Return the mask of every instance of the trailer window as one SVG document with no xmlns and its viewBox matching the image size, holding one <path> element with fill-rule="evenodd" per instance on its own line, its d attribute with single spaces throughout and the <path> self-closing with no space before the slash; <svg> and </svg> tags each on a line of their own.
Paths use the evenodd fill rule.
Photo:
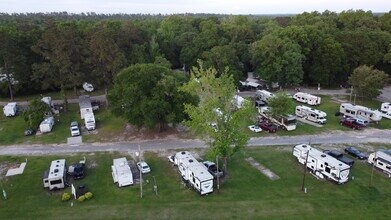
<svg viewBox="0 0 391 220">
<path fill-rule="evenodd" d="M 384 165 L 384 164 L 380 162 L 377 163 L 382 166 Z"/>
<path fill-rule="evenodd" d="M 61 184 L 62 183 L 62 179 L 58 179 L 60 180 L 56 180 L 50 181 L 51 186 L 52 185 Z"/>
<path fill-rule="evenodd" d="M 391 166 L 386 166 L 387 169 L 391 170 Z"/>
<path fill-rule="evenodd" d="M 326 167 L 325 170 L 327 173 L 330 173 L 330 168 L 328 167 Z"/>
</svg>

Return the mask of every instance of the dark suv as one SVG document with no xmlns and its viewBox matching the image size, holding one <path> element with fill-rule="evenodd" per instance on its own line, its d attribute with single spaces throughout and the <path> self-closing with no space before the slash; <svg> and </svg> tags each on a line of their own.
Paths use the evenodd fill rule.
<svg viewBox="0 0 391 220">
<path fill-rule="evenodd" d="M 261 121 L 259 124 L 259 128 L 260 127 L 263 129 L 261 130 L 268 131 L 270 133 L 275 133 L 277 130 L 277 126 L 269 122 L 265 121 Z"/>
<path fill-rule="evenodd" d="M 340 152 L 333 150 L 326 150 L 324 151 L 323 152 L 329 155 L 346 164 L 350 166 L 353 166 L 354 162 L 355 161 L 345 156 Z"/>
<path fill-rule="evenodd" d="M 353 118 L 342 118 L 340 122 L 340 124 L 351 128 L 354 130 L 358 129 L 362 129 L 364 126 L 361 124 L 357 123 L 357 121 Z"/>
</svg>

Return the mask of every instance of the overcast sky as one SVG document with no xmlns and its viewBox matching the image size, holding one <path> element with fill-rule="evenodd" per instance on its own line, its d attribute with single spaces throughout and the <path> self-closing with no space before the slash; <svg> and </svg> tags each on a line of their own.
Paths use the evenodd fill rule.
<svg viewBox="0 0 391 220">
<path fill-rule="evenodd" d="M 65 11 L 73 13 L 89 12 L 104 13 L 126 13 L 131 14 L 135 13 L 150 14 L 156 14 L 160 13 L 164 14 L 185 13 L 209 13 L 232 14 L 283 14 L 285 13 L 294 14 L 305 12 L 317 11 L 321 12 L 328 10 L 335 12 L 340 12 L 344 10 L 355 9 L 371 10 L 373 12 L 387 12 L 391 10 L 391 0 L 296 0 L 181 0 L 87 0 L 0 0 L 0 12 L 12 13 L 37 12 L 61 12 Z"/>
</svg>

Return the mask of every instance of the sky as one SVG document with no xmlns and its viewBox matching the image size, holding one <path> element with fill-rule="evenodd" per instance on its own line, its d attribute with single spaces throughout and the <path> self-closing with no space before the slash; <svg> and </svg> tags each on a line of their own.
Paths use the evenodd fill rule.
<svg viewBox="0 0 391 220">
<path fill-rule="evenodd" d="M 0 12 L 9 13 L 44 12 L 61 12 L 65 11 L 71 13 L 92 12 L 110 14 L 108 13 L 145 14 L 160 14 L 193 13 L 233 14 L 296 14 L 315 11 L 322 12 L 326 10 L 337 12 L 352 9 L 362 9 L 366 11 L 370 10 L 373 12 L 389 12 L 391 9 L 391 0 L 290 0 L 159 0 L 63 0 L 0 0 Z"/>
</svg>

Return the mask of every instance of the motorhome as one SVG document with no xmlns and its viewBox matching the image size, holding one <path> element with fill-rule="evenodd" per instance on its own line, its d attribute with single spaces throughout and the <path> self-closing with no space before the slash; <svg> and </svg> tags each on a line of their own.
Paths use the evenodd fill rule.
<svg viewBox="0 0 391 220">
<path fill-rule="evenodd" d="M 79 96 L 79 101 L 80 113 L 81 119 L 84 119 L 85 115 L 89 113 L 93 113 L 93 110 L 90 98 L 90 96 L 86 95 L 81 95 L 83 96 Z"/>
<path fill-rule="evenodd" d="M 54 125 L 54 118 L 51 116 L 50 116 L 46 118 L 40 123 L 39 129 L 41 133 L 46 133 L 51 132 L 52 129 Z"/>
<path fill-rule="evenodd" d="M 320 105 L 321 103 L 321 98 L 317 96 L 316 96 L 306 93 L 300 92 L 298 92 L 293 95 L 293 98 L 299 102 L 305 103 L 311 105 Z"/>
<path fill-rule="evenodd" d="M 377 168 L 388 174 L 390 177 L 391 175 L 391 150 L 380 150 L 376 152 L 370 154 L 368 158 L 368 163 L 372 164 L 373 165 Z"/>
<path fill-rule="evenodd" d="M 185 183 L 189 184 L 191 186 L 202 195 L 205 195 L 213 192 L 213 181 L 214 177 L 210 174 L 206 167 L 195 159 L 192 154 L 186 151 L 182 151 L 175 154 L 174 159 L 174 164 L 178 166 L 178 169 L 181 176 Z"/>
<path fill-rule="evenodd" d="M 133 175 L 129 165 L 128 164 L 127 160 L 124 156 L 123 158 L 118 158 L 113 160 L 113 165 L 111 166 L 112 170 L 112 175 L 114 183 L 118 183 L 118 187 L 121 187 L 131 185 L 133 184 Z"/>
<path fill-rule="evenodd" d="M 342 184 L 348 181 L 349 177 L 350 170 L 350 166 L 340 161 L 335 158 L 320 151 L 314 148 L 309 145 L 304 144 L 300 144 L 295 146 L 293 150 L 293 154 L 298 160 L 298 162 L 306 166 L 316 177 L 321 179 L 325 178 L 330 179 L 334 181 L 339 184 Z"/>
<path fill-rule="evenodd" d="M 84 122 L 85 126 L 88 131 L 95 130 L 96 126 L 96 124 L 94 114 L 93 112 L 89 113 L 88 113 L 84 115 Z"/>
<path fill-rule="evenodd" d="M 301 105 L 297 106 L 296 107 L 295 112 L 296 116 L 306 119 L 306 120 L 321 124 L 325 124 L 327 121 L 326 117 L 327 115 L 325 112 L 315 109 L 305 106 Z"/>
<path fill-rule="evenodd" d="M 296 117 L 293 115 L 288 115 L 277 117 L 273 117 L 270 113 L 272 109 L 271 107 L 261 107 L 257 109 L 262 119 L 266 119 L 284 130 L 291 131 L 296 129 Z"/>
<path fill-rule="evenodd" d="M 62 189 L 65 188 L 66 184 L 66 171 L 67 171 L 65 159 L 58 159 L 60 160 L 55 160 L 51 162 L 49 169 L 44 172 L 43 177 L 43 184 L 44 188 L 48 188 L 50 190 Z"/>
<path fill-rule="evenodd" d="M 381 110 L 380 110 L 382 114 L 382 117 L 389 119 L 391 119 L 391 103 L 385 102 L 387 103 L 382 103 L 381 106 Z"/>
<path fill-rule="evenodd" d="M 340 108 L 340 113 L 344 115 L 344 116 L 355 117 L 368 120 L 370 122 L 379 122 L 382 118 L 382 116 L 380 112 L 379 111 L 370 109 L 364 106 L 349 104 L 351 103 L 341 103 Z"/>
<path fill-rule="evenodd" d="M 268 91 L 264 90 L 257 90 L 256 93 L 256 97 L 257 99 L 265 102 L 268 103 L 268 100 L 276 95 L 274 95 L 274 94 Z"/>
<path fill-rule="evenodd" d="M 4 106 L 3 111 L 4 115 L 7 117 L 15 116 L 17 111 L 17 103 L 15 102 L 11 102 L 13 103 L 8 103 L 8 104 Z"/>
</svg>

